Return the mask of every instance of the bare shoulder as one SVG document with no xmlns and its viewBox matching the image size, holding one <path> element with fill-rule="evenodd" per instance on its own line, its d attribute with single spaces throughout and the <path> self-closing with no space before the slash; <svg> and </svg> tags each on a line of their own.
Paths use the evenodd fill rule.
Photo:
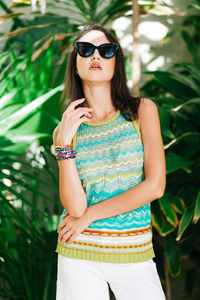
<svg viewBox="0 0 200 300">
<path fill-rule="evenodd" d="M 156 103 L 151 100 L 147 98 L 141 98 L 141 101 L 138 110 L 138 117 L 137 122 L 140 130 L 142 129 L 142 125 L 145 121 L 145 120 L 149 119 L 153 120 L 154 118 L 158 116 L 158 109 Z"/>
<path fill-rule="evenodd" d="M 149 114 L 150 114 L 154 113 L 158 111 L 157 106 L 153 101 L 147 98 L 141 98 L 141 102 L 139 106 L 139 115 L 141 115 L 141 117 L 144 113 L 149 112 Z"/>
</svg>

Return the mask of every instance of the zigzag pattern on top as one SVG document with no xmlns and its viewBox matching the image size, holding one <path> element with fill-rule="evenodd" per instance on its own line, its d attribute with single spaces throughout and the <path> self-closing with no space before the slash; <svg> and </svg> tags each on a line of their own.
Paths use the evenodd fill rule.
<svg viewBox="0 0 200 300">
<path fill-rule="evenodd" d="M 76 152 L 75 161 L 80 180 L 85 191 L 87 199 L 87 206 L 91 206 L 111 198 L 124 192 L 132 188 L 144 180 L 144 151 L 141 136 L 136 121 L 130 122 L 125 119 L 122 114 L 117 114 L 110 121 L 93 125 L 85 123 L 81 123 L 73 140 L 73 145 Z M 72 244 L 62 244 L 58 242 L 56 252 L 68 257 L 109 262 L 134 262 L 147 260 L 155 256 L 152 245 L 151 216 L 150 203 L 136 209 L 111 217 L 94 221 L 78 236 Z M 64 209 L 63 214 L 67 211 Z"/>
<path fill-rule="evenodd" d="M 94 205 L 102 201 L 110 198 L 116 195 L 120 194 L 136 185 L 144 179 L 144 172 L 143 167 L 144 153 L 142 141 L 135 128 L 132 122 L 127 122 L 121 114 L 115 120 L 105 126 L 93 127 L 88 126 L 83 123 L 79 127 L 76 144 L 76 164 L 82 184 L 86 193 L 88 206 Z M 105 228 L 109 229 L 114 228 L 120 229 L 139 228 L 142 226 L 149 226 L 151 219 L 150 206 L 148 205 L 144 208 L 147 213 L 140 211 L 140 209 L 135 210 L 135 215 L 131 212 L 122 214 L 114 217 L 93 222 L 89 227 L 92 228 Z"/>
</svg>

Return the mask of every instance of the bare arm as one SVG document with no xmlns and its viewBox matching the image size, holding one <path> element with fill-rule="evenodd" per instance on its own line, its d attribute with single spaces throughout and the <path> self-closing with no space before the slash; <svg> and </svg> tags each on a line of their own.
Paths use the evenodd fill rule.
<svg viewBox="0 0 200 300">
<path fill-rule="evenodd" d="M 69 158 L 71 159 L 60 160 L 56 161 L 58 162 L 59 170 L 59 193 L 61 202 L 63 207 L 67 209 L 70 214 L 74 217 L 80 217 L 85 211 L 87 206 L 87 202 L 86 195 L 81 183 L 75 162 L 75 158 Z M 56 131 L 54 131 L 53 136 L 53 140 L 55 146 L 56 144 Z"/>
<path fill-rule="evenodd" d="M 69 158 L 71 159 L 58 160 L 59 172 L 59 189 L 60 199 L 63 206 L 72 216 L 78 218 L 84 215 L 85 211 L 87 207 L 87 201 L 86 194 L 82 186 L 74 158 Z M 55 129 L 53 133 L 53 141 L 54 145 L 64 145 L 71 144 L 74 135 L 78 128 L 81 122 L 88 121 L 90 120 L 86 117 L 91 117 L 90 112 L 93 109 L 89 108 L 81 108 L 75 109 L 75 106 L 84 101 L 80 99 L 81 100 L 76 100 L 68 106 L 67 110 L 63 114 L 62 119 L 60 123 Z M 66 131 L 69 134 L 66 138 Z"/>
<path fill-rule="evenodd" d="M 86 210 L 86 214 L 92 222 L 101 219 L 112 217 L 132 210 L 142 206 L 160 197 L 164 194 L 166 183 L 166 172 L 164 148 L 161 133 L 159 116 L 157 107 L 155 103 L 148 99 L 142 99 L 142 101 L 138 111 L 140 123 L 141 124 L 140 128 L 144 150 L 144 167 L 145 179 L 139 184 L 117 196 L 112 197 L 97 204 L 89 207 Z"/>
</svg>

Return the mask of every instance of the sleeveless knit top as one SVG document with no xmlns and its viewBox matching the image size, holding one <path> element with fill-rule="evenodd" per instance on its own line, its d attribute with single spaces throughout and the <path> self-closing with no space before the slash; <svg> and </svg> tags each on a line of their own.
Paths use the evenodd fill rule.
<svg viewBox="0 0 200 300">
<path fill-rule="evenodd" d="M 81 123 L 73 140 L 73 145 L 76 151 L 75 163 L 77 168 L 82 185 L 87 197 L 87 207 L 93 205 L 129 190 L 144 180 L 144 151 L 139 128 L 135 120 L 131 122 L 126 120 L 118 109 L 113 117 L 103 122 L 85 122 Z M 140 262 L 148 260 L 155 257 L 152 242 L 151 213 L 150 203 L 133 210 L 111 217 L 95 221 L 91 224 L 69 244 L 57 242 L 56 252 L 64 256 L 73 258 L 105 262 L 122 263 Z M 63 220 L 62 215 L 66 213 L 67 209 L 64 209 L 60 217 L 60 221 Z"/>
</svg>

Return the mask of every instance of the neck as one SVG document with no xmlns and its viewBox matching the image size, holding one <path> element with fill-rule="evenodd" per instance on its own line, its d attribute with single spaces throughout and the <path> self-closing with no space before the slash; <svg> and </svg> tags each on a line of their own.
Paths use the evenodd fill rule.
<svg viewBox="0 0 200 300">
<path fill-rule="evenodd" d="M 111 96 L 111 86 L 110 82 L 106 82 L 102 84 L 102 82 L 93 84 L 95 83 L 90 84 L 90 83 L 84 81 L 83 83 L 82 81 L 83 87 L 83 89 L 86 101 L 84 101 L 84 106 L 93 108 L 92 115 L 94 119 L 98 119 L 100 120 L 105 118 L 110 114 L 116 111 L 116 110 L 113 104 Z"/>
</svg>

